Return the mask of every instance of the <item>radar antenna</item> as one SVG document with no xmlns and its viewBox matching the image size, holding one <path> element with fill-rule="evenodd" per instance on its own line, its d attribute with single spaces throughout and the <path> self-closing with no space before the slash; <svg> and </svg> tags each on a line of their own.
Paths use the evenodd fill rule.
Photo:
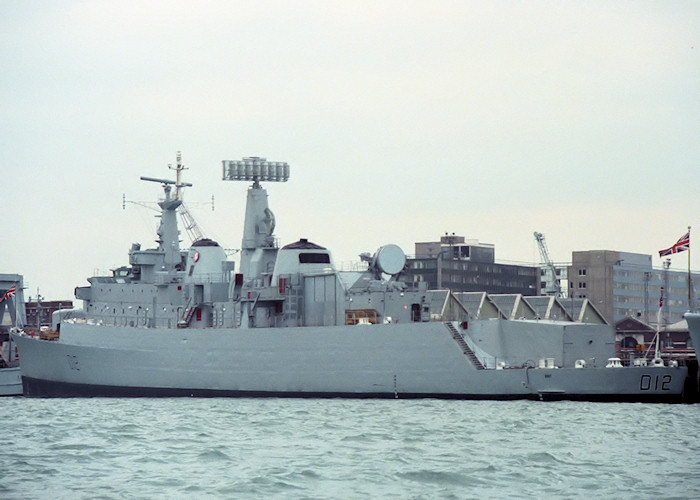
<svg viewBox="0 0 700 500">
<path fill-rule="evenodd" d="M 259 181 L 286 182 L 289 177 L 289 165 L 285 162 L 268 162 L 266 158 L 256 157 L 248 157 L 241 160 L 226 160 L 222 161 L 223 167 L 223 180 L 230 180 L 253 181 L 256 188 L 260 186 Z"/>
<path fill-rule="evenodd" d="M 176 171 L 176 180 L 174 181 L 168 179 L 164 179 L 141 176 L 140 179 L 145 181 L 156 182 L 163 184 L 167 196 L 169 200 L 182 200 L 182 195 L 181 188 L 186 187 L 192 187 L 192 183 L 185 183 L 181 181 L 181 172 L 186 169 L 181 161 L 181 153 L 179 150 L 176 155 L 177 164 L 174 168 L 171 164 L 167 165 L 169 169 Z M 168 197 L 171 190 L 170 185 L 175 185 L 175 196 L 172 198 Z"/>
</svg>

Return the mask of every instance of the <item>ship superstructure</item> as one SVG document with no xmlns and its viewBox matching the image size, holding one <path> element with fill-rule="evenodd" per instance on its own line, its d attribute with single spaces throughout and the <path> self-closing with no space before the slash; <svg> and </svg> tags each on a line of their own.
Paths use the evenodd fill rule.
<svg viewBox="0 0 700 500">
<path fill-rule="evenodd" d="M 240 273 L 235 274 L 235 262 L 229 260 L 218 242 L 205 238 L 195 241 L 188 250 L 181 250 L 176 212 L 181 205 L 180 189 L 191 184 L 145 176 L 140 179 L 162 184 L 165 198 L 158 203 L 161 210 L 156 249 L 144 249 L 136 242 L 129 251 L 129 265 L 114 269 L 111 276 L 91 277 L 90 286 L 76 288 L 76 297 L 85 303 L 82 311 L 63 311 L 57 321 L 79 318 L 112 326 L 202 328 L 252 328 L 318 326 L 335 326 L 365 322 L 369 324 L 399 322 L 403 323 L 427 321 L 430 317 L 431 294 L 424 288 L 410 291 L 405 284 L 394 279 L 404 268 L 406 261 L 403 251 L 396 245 L 382 245 L 374 255 L 367 253 L 362 256 L 368 263 L 367 270 L 360 272 L 340 272 L 336 270 L 329 250 L 304 238 L 279 248 L 274 234 L 275 217 L 268 204 L 268 196 L 260 181 L 285 182 L 289 176 L 289 164 L 256 158 L 224 162 L 223 180 L 253 181 L 248 191 L 240 259 Z M 469 313 L 451 296 L 450 319 L 465 321 Z"/>
</svg>

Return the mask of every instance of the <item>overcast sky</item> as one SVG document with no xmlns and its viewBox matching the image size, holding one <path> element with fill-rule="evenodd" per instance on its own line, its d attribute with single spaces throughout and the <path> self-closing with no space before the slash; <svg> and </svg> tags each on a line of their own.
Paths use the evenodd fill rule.
<svg viewBox="0 0 700 500">
<path fill-rule="evenodd" d="M 336 262 L 357 260 L 357 254 L 394 242 L 413 255 L 415 241 L 435 241 L 446 231 L 496 245 L 497 261 L 540 262 L 533 231 L 543 232 L 554 261 L 570 261 L 572 250 L 604 249 L 653 254 L 654 265 L 661 265 L 657 251 L 673 244 L 692 224 L 692 269 L 700 269 L 700 17 L 700 2 L 377 1 L 0 1 L 0 181 L 2 200 L 0 271 L 24 274 L 27 297 L 39 290 L 46 299 L 66 299 L 94 273 L 127 264 L 130 244 L 154 247 L 155 212 L 131 202 L 122 210 L 122 200 L 152 202 L 162 193 L 159 185 L 140 181 L 139 176 L 166 177 L 179 149 L 188 168 L 185 179 L 195 185 L 184 196 L 206 234 L 228 248 L 240 248 L 246 183 L 221 181 L 221 161 L 256 155 L 291 164 L 290 182 L 267 185 L 281 245 L 305 237 L 332 250 Z M 673 256 L 673 268 L 687 269 L 687 253 Z"/>
</svg>

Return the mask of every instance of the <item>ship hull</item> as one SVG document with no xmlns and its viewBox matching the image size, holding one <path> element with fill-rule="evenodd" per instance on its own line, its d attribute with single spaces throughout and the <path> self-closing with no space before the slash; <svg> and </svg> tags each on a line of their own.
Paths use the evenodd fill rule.
<svg viewBox="0 0 700 500">
<path fill-rule="evenodd" d="M 612 401 L 678 401 L 681 397 L 687 369 L 666 367 L 522 369 L 480 369 L 465 354 L 442 322 L 399 325 L 265 329 L 152 329 L 64 324 L 60 341 L 46 341 L 15 335 L 21 359 L 23 391 L 26 396 L 41 397 L 326 397 L 369 398 L 522 399 Z"/>
<path fill-rule="evenodd" d="M 440 392 L 369 392 L 365 391 L 351 392 L 328 391 L 320 392 L 314 391 L 240 390 L 189 388 L 101 385 L 86 383 L 70 383 L 37 379 L 26 377 L 22 378 L 23 395 L 30 397 L 199 397 L 279 398 L 336 398 L 359 399 L 414 399 L 425 398 L 471 400 L 519 400 L 523 399 L 547 401 L 634 402 L 672 403 L 682 403 L 682 393 L 675 383 L 663 391 L 642 390 L 643 386 L 656 380 L 660 383 L 664 376 L 657 373 L 643 373 L 635 368 L 635 372 L 626 383 L 629 387 L 636 387 L 636 390 L 624 389 L 618 392 L 608 387 L 601 390 L 590 390 L 586 386 L 592 378 L 590 373 L 562 374 L 559 379 L 565 379 L 574 386 L 568 391 L 557 388 L 553 390 L 545 385 L 539 389 L 533 384 L 532 391 L 524 392 L 518 390 L 493 392 L 478 390 L 469 390 L 465 387 L 465 392 L 452 393 Z M 676 371 L 672 377 L 683 377 Z M 519 382 L 523 382 L 522 378 L 518 377 Z"/>
<path fill-rule="evenodd" d="M 25 376 L 23 380 L 23 385 L 26 395 L 34 397 L 231 397 L 254 398 L 337 398 L 360 399 L 410 399 L 427 398 L 450 399 L 496 399 L 505 400 L 526 398 L 524 394 L 472 394 L 436 392 L 438 393 L 377 392 L 361 391 L 353 392 L 325 391 L 321 392 L 315 391 L 239 390 L 189 388 L 116 386 L 68 383 L 34 379 Z"/>
</svg>

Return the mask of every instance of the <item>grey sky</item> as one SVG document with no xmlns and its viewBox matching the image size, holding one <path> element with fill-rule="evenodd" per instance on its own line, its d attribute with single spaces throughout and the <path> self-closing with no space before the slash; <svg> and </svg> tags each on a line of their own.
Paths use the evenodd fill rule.
<svg viewBox="0 0 700 500">
<path fill-rule="evenodd" d="M 221 182 L 221 160 L 257 155 L 292 165 L 289 183 L 267 186 L 281 244 L 305 237 L 332 250 L 336 261 L 347 261 L 387 243 L 396 243 L 411 255 L 414 241 L 430 241 L 449 231 L 496 245 L 497 260 L 539 262 L 533 231 L 544 232 L 553 259 L 568 262 L 572 250 L 607 249 L 653 254 L 673 244 L 691 224 L 700 235 L 700 2 L 537 2 L 121 1 L 4 1 L 0 2 L 0 183 L 4 203 L 0 250 L 2 271 L 23 273 L 33 296 L 38 286 L 48 299 L 66 298 L 94 272 L 125 264 L 131 242 L 153 247 L 154 213 L 131 203 L 123 212 L 120 200 L 153 201 L 160 193 L 159 186 L 139 181 L 139 175 L 163 177 L 180 149 L 194 187 L 185 194 L 191 210 L 208 234 L 229 248 L 239 248 L 246 184 Z M 692 268 L 700 269 L 700 248 L 693 237 Z M 687 253 L 673 257 L 673 268 L 687 267 Z M 204 203 L 215 195 L 215 212 Z"/>
</svg>

